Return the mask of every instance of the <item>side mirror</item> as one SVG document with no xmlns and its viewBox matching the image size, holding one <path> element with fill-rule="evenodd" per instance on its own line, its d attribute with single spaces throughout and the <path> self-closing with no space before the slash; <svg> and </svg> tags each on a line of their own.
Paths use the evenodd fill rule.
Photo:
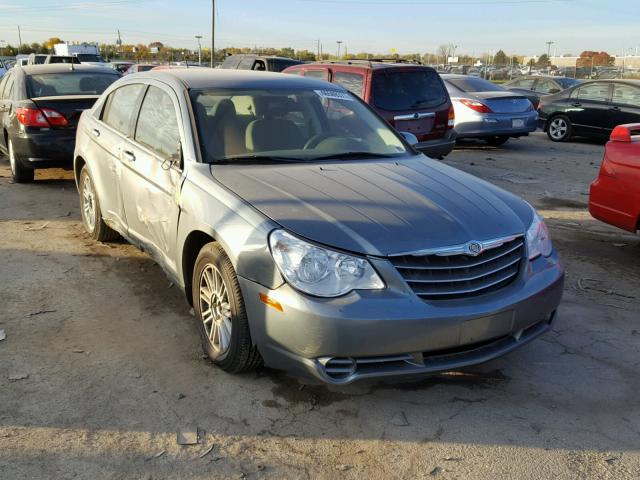
<svg viewBox="0 0 640 480">
<path fill-rule="evenodd" d="M 560 92 L 561 90 L 557 88 L 554 88 L 549 90 L 549 94 L 555 94 Z"/>
<path fill-rule="evenodd" d="M 413 134 L 409 132 L 400 132 L 400 133 L 404 138 L 406 142 L 413 146 L 417 145 L 419 142 L 416 136 Z"/>
</svg>

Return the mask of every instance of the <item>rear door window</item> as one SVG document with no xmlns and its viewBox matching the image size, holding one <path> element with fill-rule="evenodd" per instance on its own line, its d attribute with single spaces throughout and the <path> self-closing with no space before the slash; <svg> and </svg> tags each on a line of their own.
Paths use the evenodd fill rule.
<svg viewBox="0 0 640 480">
<path fill-rule="evenodd" d="M 108 125 L 125 135 L 130 136 L 132 128 L 132 123 L 138 104 L 139 97 L 145 86 L 141 84 L 129 85 L 119 88 L 110 94 L 106 101 L 102 115 L 101 120 Z"/>
<path fill-rule="evenodd" d="M 535 82 L 535 79 L 520 79 L 509 85 L 512 88 L 518 88 L 522 89 L 531 90 L 532 89 Z"/>
<path fill-rule="evenodd" d="M 554 91 L 558 91 L 559 89 L 554 82 L 544 79 L 539 79 L 535 87 L 535 91 L 539 93 L 545 94 L 549 94 Z"/>
<path fill-rule="evenodd" d="M 363 93 L 363 88 L 364 78 L 362 74 L 345 72 L 333 72 L 333 83 L 337 84 L 350 91 L 361 98 Z"/>
<path fill-rule="evenodd" d="M 629 85 L 616 84 L 614 85 L 613 98 L 613 103 L 619 105 L 624 105 L 636 107 L 640 107 L 640 89 Z"/>
<path fill-rule="evenodd" d="M 253 66 L 254 62 L 254 58 L 252 57 L 244 57 L 239 63 L 237 67 L 237 69 L 244 70 L 251 70 Z"/>
<path fill-rule="evenodd" d="M 135 135 L 135 140 L 151 149 L 163 158 L 172 158 L 179 154 L 179 147 L 180 137 L 175 107 L 171 97 L 161 89 L 151 85 L 146 94 L 140 109 Z"/>
<path fill-rule="evenodd" d="M 580 87 L 573 91 L 571 97 L 580 100 L 585 101 L 604 102 L 608 102 L 609 96 L 609 84 L 603 83 L 593 83 Z"/>
<path fill-rule="evenodd" d="M 377 72 L 373 80 L 373 96 L 375 106 L 383 110 L 396 111 L 434 108 L 447 102 L 449 97 L 439 75 L 434 71 L 424 70 L 393 72 L 392 70 Z"/>
</svg>

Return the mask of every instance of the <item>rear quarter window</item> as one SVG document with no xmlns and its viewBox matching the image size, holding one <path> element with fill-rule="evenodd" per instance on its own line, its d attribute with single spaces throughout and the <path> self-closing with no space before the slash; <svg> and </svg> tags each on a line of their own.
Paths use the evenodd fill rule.
<svg viewBox="0 0 640 480">
<path fill-rule="evenodd" d="M 402 71 L 396 72 L 388 70 L 377 72 L 373 79 L 373 100 L 376 107 L 385 110 L 396 111 L 433 108 L 443 104 L 449 100 L 447 92 L 437 72 L 428 70 Z"/>
</svg>

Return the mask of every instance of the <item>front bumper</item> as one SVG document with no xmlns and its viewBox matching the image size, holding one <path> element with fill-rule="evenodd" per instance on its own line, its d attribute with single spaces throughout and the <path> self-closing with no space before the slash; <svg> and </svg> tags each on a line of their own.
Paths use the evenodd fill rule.
<svg viewBox="0 0 640 480">
<path fill-rule="evenodd" d="M 389 263 L 383 260 L 371 261 L 388 283 L 384 291 L 360 291 L 335 299 L 320 299 L 301 294 L 286 284 L 274 291 L 245 279 L 240 280 L 248 315 L 252 337 L 268 366 L 311 376 L 329 384 L 346 384 L 359 379 L 431 373 L 450 370 L 487 361 L 511 351 L 542 334 L 549 328 L 561 299 L 564 280 L 564 270 L 555 253 L 550 257 L 538 259 L 527 264 L 515 282 L 496 292 L 468 299 L 427 302 L 417 298 Z M 266 306 L 258 298 L 262 292 L 282 305 L 283 312 Z"/>
<path fill-rule="evenodd" d="M 461 119 L 456 121 L 455 128 L 458 138 L 479 138 L 497 136 L 501 136 L 516 137 L 525 136 L 537 129 L 538 124 L 536 111 L 518 114 L 480 114 Z M 523 120 L 523 126 L 514 127 L 513 120 Z"/>
<path fill-rule="evenodd" d="M 20 132 L 20 134 L 12 138 L 15 153 L 17 158 L 25 167 L 32 168 L 57 168 L 61 167 L 66 168 L 71 167 L 73 162 L 73 155 L 75 146 L 76 130 L 55 130 L 41 131 L 36 133 L 28 132 Z"/>
</svg>

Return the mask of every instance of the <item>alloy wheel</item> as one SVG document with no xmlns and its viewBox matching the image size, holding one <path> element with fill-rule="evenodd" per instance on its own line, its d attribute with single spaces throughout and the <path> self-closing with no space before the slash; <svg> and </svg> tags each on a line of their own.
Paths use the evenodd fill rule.
<svg viewBox="0 0 640 480">
<path fill-rule="evenodd" d="M 90 176 L 85 174 L 82 179 L 82 215 L 89 232 L 93 232 L 96 225 L 96 209 L 95 194 Z"/>
<path fill-rule="evenodd" d="M 8 141 L 9 159 L 10 167 L 12 175 L 15 176 L 16 170 L 16 163 L 15 154 L 12 141 L 10 140 Z"/>
<path fill-rule="evenodd" d="M 201 319 L 204 325 L 205 333 L 213 349 L 219 357 L 225 355 L 229 350 L 231 342 L 232 325 L 231 316 L 231 309 L 228 292 L 220 272 L 213 264 L 208 264 L 202 271 L 199 282 L 199 303 Z"/>
<path fill-rule="evenodd" d="M 549 133 L 552 138 L 556 140 L 560 140 L 564 138 L 567 134 L 569 128 L 567 122 L 562 118 L 556 118 L 552 120 L 549 126 Z"/>
</svg>

